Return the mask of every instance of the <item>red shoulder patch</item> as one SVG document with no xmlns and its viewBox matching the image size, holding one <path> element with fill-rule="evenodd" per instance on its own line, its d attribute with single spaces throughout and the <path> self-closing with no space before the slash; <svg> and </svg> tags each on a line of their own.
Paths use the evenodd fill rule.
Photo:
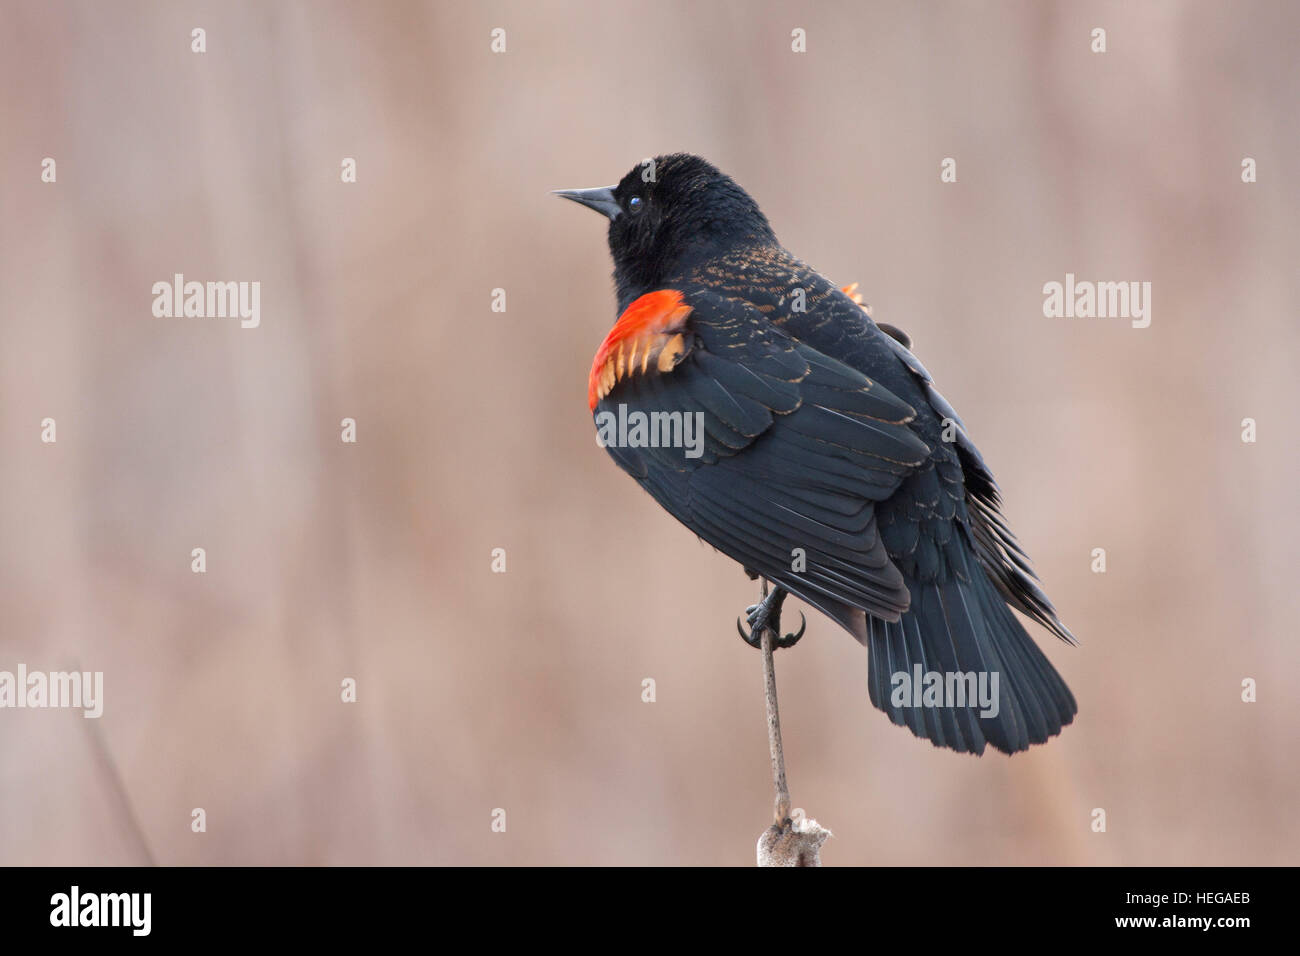
<svg viewBox="0 0 1300 956">
<path fill-rule="evenodd" d="M 660 290 L 643 295 L 630 304 L 609 332 L 595 355 L 590 372 L 588 394 L 590 410 L 594 411 L 598 402 L 607 395 L 617 383 L 637 373 L 646 374 L 652 370 L 659 373 L 671 371 L 685 356 L 688 350 L 682 332 L 692 308 L 684 303 L 682 294 L 675 290 Z"/>
<path fill-rule="evenodd" d="M 871 306 L 865 303 L 862 295 L 857 291 L 859 287 L 859 283 L 855 282 L 847 286 L 842 287 L 841 291 L 864 310 L 870 317 L 872 313 Z"/>
</svg>

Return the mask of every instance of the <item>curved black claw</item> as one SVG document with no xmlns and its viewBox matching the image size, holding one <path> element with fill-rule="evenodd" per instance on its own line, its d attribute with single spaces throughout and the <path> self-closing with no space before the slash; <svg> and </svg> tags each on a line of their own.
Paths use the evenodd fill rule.
<svg viewBox="0 0 1300 956">
<path fill-rule="evenodd" d="M 774 648 L 788 648 L 794 646 L 802 637 L 806 630 L 806 619 L 800 610 L 801 625 L 797 632 L 777 638 L 774 642 Z"/>
<path fill-rule="evenodd" d="M 806 631 L 806 618 L 800 611 L 801 625 L 797 633 L 780 636 L 780 612 L 786 593 L 782 588 L 773 590 L 760 604 L 748 606 L 746 619 L 751 628 L 747 633 L 738 618 L 737 623 L 738 632 L 748 646 L 758 649 L 762 647 L 761 636 L 764 629 L 770 628 L 776 636 L 773 643 L 774 649 L 793 647 Z"/>
<path fill-rule="evenodd" d="M 756 649 L 761 649 L 761 637 L 752 631 L 747 633 L 742 624 L 739 617 L 736 623 L 739 634 L 742 639 L 747 645 Z"/>
</svg>

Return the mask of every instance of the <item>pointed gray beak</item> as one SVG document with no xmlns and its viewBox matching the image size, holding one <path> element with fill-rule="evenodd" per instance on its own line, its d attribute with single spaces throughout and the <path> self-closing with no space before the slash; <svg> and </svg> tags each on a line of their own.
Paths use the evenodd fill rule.
<svg viewBox="0 0 1300 956">
<path fill-rule="evenodd" d="M 553 194 L 576 202 L 603 214 L 613 221 L 622 211 L 614 196 L 615 186 L 584 189 L 570 190 L 554 190 Z"/>
</svg>

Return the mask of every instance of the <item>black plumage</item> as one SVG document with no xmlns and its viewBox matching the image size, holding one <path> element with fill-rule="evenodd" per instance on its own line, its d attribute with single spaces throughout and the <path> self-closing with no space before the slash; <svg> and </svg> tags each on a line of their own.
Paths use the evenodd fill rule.
<svg viewBox="0 0 1300 956">
<path fill-rule="evenodd" d="M 700 158 L 679 154 L 656 158 L 650 182 L 638 166 L 618 186 L 568 195 L 611 216 L 609 235 L 620 314 L 647 294 L 674 289 L 690 312 L 665 332 L 647 327 L 645 356 L 679 330 L 671 362 L 640 374 L 610 367 L 603 383 L 593 367 L 593 411 L 700 412 L 706 429 L 702 455 L 691 459 L 679 448 L 609 447 L 608 451 L 665 509 L 712 546 L 831 617 L 869 648 L 868 686 L 872 703 L 918 736 L 959 751 L 982 753 L 986 744 L 1010 753 L 1046 740 L 1071 721 L 1078 708 L 1069 690 L 1010 610 L 1014 607 L 1067 641 L 1074 642 L 1037 583 L 1027 558 L 1001 516 L 998 487 L 960 420 L 897 331 L 881 329 L 854 300 L 781 247 L 757 204 L 733 181 Z M 916 706 L 891 702 L 892 678 L 920 664 L 923 672 L 998 674 L 997 714 L 984 716 L 976 705 Z M 792 554 L 803 551 L 807 566 L 796 570 Z"/>
</svg>

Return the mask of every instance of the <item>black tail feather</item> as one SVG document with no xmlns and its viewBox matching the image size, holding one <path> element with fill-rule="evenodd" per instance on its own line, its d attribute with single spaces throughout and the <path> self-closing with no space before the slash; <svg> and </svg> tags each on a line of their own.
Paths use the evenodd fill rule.
<svg viewBox="0 0 1300 956">
<path fill-rule="evenodd" d="M 1058 734 L 1073 719 L 1078 707 L 1069 689 L 1005 603 L 1003 596 L 982 566 L 972 559 L 952 571 L 945 582 L 906 582 L 913 601 L 897 623 L 867 617 L 871 702 L 896 724 L 908 726 L 915 735 L 959 752 L 982 754 L 987 744 L 1005 753 L 1016 753 Z M 949 675 L 974 674 L 979 692 L 988 694 L 983 706 L 980 701 L 946 696 L 938 702 L 913 689 L 917 664 L 922 674 L 940 673 L 944 691 L 957 688 Z M 992 693 L 996 674 L 996 696 Z"/>
</svg>

